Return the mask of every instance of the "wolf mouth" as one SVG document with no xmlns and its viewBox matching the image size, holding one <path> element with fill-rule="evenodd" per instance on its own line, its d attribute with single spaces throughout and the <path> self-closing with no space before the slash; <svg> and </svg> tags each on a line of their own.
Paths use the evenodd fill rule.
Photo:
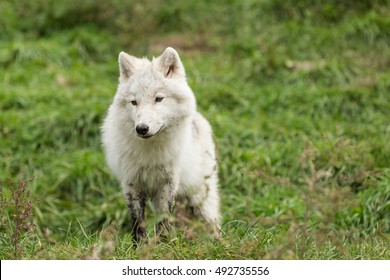
<svg viewBox="0 0 390 280">
<path fill-rule="evenodd" d="M 137 136 L 142 137 L 140 138 L 146 139 L 151 138 L 151 137 L 156 135 L 161 132 L 161 131 L 164 127 L 166 125 L 162 125 L 156 133 L 152 134 L 141 135 L 137 133 Z"/>
</svg>

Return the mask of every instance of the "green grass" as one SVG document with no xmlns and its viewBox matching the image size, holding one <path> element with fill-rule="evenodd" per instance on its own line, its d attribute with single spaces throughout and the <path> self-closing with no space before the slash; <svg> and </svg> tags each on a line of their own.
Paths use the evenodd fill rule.
<svg viewBox="0 0 390 280">
<path fill-rule="evenodd" d="M 390 259 L 390 37 L 390 1 L 319 1 L 299 0 L 294 4 L 283 1 L 222 1 L 209 4 L 202 1 L 111 1 L 9 1 L 0 3 L 0 112 L 0 178 L 2 190 L 0 198 L 0 259 L 97 259 Z M 158 56 L 167 45 L 177 48 L 185 65 L 189 83 L 197 96 L 198 108 L 212 124 L 218 149 L 223 233 L 220 240 L 209 239 L 204 233 L 203 226 L 194 221 L 188 225 L 193 231 L 178 228 L 166 241 L 153 238 L 153 215 L 149 214 L 149 239 L 135 250 L 129 232 L 128 215 L 118 183 L 106 166 L 100 143 L 100 126 L 115 92 L 118 76 L 117 54 L 122 50 L 140 56 Z M 16 182 L 31 178 L 22 190 L 32 204 L 31 215 L 18 219 L 25 223 L 17 229 L 18 218 L 8 181 L 11 177 Z M 13 241 L 17 231 L 17 248 Z M 33 221 L 35 228 L 27 227 Z"/>
</svg>

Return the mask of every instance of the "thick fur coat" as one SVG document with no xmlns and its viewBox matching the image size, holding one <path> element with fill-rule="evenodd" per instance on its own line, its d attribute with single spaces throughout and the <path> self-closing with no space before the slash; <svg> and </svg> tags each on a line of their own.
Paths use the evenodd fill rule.
<svg viewBox="0 0 390 280">
<path fill-rule="evenodd" d="M 214 233 L 218 235 L 220 223 L 217 164 L 211 128 L 205 118 L 196 111 L 195 97 L 186 80 L 184 67 L 177 52 L 172 48 L 167 48 L 159 57 L 152 60 L 136 58 L 121 51 L 119 57 L 120 75 L 118 88 L 102 127 L 102 140 L 108 165 L 120 182 L 130 214 L 134 239 L 139 240 L 145 238 L 144 211 L 146 200 L 150 200 L 156 212 L 168 215 L 172 212 L 175 200 L 182 200 L 197 209 L 197 213 L 208 222 Z M 157 226 L 157 232 L 161 232 L 161 226 L 168 224 L 165 218 Z"/>
</svg>

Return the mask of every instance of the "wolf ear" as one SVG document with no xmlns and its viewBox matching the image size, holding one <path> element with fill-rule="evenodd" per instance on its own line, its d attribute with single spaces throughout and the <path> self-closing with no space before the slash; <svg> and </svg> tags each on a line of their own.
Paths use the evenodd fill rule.
<svg viewBox="0 0 390 280">
<path fill-rule="evenodd" d="M 176 76 L 180 76 L 184 78 L 185 76 L 185 72 L 184 67 L 176 50 L 168 46 L 158 59 L 159 60 L 158 62 L 159 70 L 163 73 L 165 77 L 169 77 L 170 78 Z"/>
<path fill-rule="evenodd" d="M 120 72 L 120 78 L 121 80 L 125 80 L 129 78 L 134 72 L 134 68 L 135 58 L 124 52 L 120 52 L 118 60 L 119 64 Z"/>
</svg>

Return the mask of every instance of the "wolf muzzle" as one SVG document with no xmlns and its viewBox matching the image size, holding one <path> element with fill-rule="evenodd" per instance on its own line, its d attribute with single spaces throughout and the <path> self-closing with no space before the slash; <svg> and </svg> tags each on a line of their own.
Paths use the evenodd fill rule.
<svg viewBox="0 0 390 280">
<path fill-rule="evenodd" d="M 136 131 L 139 136 L 146 136 L 146 135 L 149 131 L 149 126 L 145 124 L 142 123 L 142 124 L 137 125 L 136 127 Z"/>
</svg>

